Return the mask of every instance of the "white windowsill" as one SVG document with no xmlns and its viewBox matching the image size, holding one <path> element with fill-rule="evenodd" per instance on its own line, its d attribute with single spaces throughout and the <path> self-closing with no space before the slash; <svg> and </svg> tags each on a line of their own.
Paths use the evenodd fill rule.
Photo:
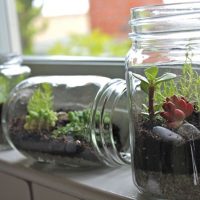
<svg viewBox="0 0 200 200">
<path fill-rule="evenodd" d="M 30 67 L 32 71 L 31 75 L 33 76 L 44 75 L 97 75 L 104 76 L 112 78 L 124 78 L 125 70 L 125 64 L 124 58 L 113 58 L 91 57 L 86 57 L 80 56 L 82 57 L 70 56 L 24 56 L 23 59 L 24 60 L 23 64 L 28 66 Z"/>
</svg>

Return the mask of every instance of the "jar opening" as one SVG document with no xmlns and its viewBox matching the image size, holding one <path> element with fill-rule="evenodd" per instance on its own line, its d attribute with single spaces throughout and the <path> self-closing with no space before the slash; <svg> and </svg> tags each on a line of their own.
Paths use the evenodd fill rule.
<svg viewBox="0 0 200 200">
<path fill-rule="evenodd" d="M 159 18 L 160 17 L 175 15 L 183 13 L 190 13 L 199 12 L 200 8 L 200 2 L 187 2 L 183 3 L 176 3 L 168 4 L 152 5 L 137 7 L 132 8 L 131 11 L 131 19 L 143 19 L 155 17 Z"/>
</svg>

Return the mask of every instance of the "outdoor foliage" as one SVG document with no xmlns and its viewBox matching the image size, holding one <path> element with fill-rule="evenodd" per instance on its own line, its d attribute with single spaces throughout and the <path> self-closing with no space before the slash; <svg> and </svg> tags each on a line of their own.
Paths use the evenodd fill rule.
<svg viewBox="0 0 200 200">
<path fill-rule="evenodd" d="M 35 21 L 40 15 L 42 7 L 34 7 L 33 5 L 33 1 L 35 0 L 16 0 L 17 11 L 19 20 L 19 24 L 21 36 L 21 41 L 23 49 L 23 53 L 26 54 L 32 54 L 33 52 L 33 40 L 35 35 L 40 32 L 46 29 L 47 25 L 47 23 L 45 22 L 40 26 L 42 27 L 35 27 L 34 23 Z"/>
<path fill-rule="evenodd" d="M 74 34 L 67 36 L 67 42 L 64 43 L 59 41 L 53 44 L 53 46 L 45 53 L 51 55 L 63 55 L 84 56 L 125 56 L 127 52 L 131 45 L 131 43 L 127 38 L 126 40 L 122 39 L 116 38 L 108 34 L 104 33 L 99 30 L 92 30 L 90 34 L 82 35 L 78 34 Z M 36 26 L 35 22 L 40 16 L 42 7 L 33 7 L 33 0 L 16 0 L 17 10 L 19 20 L 19 24 L 21 35 L 21 41 L 23 49 L 23 53 L 28 55 L 37 53 L 33 50 L 34 44 L 33 45 L 35 35 L 43 31 L 47 28 L 48 24 L 46 20 L 42 23 L 40 27 Z"/>
<path fill-rule="evenodd" d="M 48 54 L 53 55 L 65 55 L 86 56 L 122 56 L 126 55 L 127 52 L 130 47 L 131 44 L 129 40 L 120 40 L 113 37 L 98 30 L 93 30 L 90 34 L 86 35 L 80 35 L 76 34 L 69 36 L 68 41 L 68 42 L 64 44 L 65 43 L 58 42 L 53 45 L 52 48 L 49 49 Z"/>
</svg>

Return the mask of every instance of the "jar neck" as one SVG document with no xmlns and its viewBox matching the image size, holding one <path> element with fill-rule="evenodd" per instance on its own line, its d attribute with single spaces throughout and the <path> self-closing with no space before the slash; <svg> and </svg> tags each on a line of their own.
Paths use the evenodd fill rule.
<svg viewBox="0 0 200 200">
<path fill-rule="evenodd" d="M 100 160 L 104 162 L 106 165 L 113 166 L 124 164 L 130 162 L 129 143 L 128 118 L 126 98 L 126 85 L 125 80 L 117 79 L 113 79 L 107 84 L 102 88 L 99 91 L 94 101 L 93 108 L 92 106 L 91 122 L 90 126 L 91 130 L 91 137 L 93 146 L 96 153 Z"/>
<path fill-rule="evenodd" d="M 200 3 L 195 3 L 169 4 L 157 6 L 153 6 L 137 8 L 131 10 L 131 17 L 130 24 L 132 32 L 128 35 L 133 42 L 132 49 L 138 54 L 143 54 L 142 62 L 151 62 L 153 63 L 161 61 L 162 63 L 165 62 L 177 61 L 178 62 L 184 58 L 186 53 L 190 50 L 193 55 L 198 55 L 200 47 L 200 27 L 199 23 L 200 17 Z M 193 59 L 199 60 L 199 58 L 195 57 Z"/>
</svg>

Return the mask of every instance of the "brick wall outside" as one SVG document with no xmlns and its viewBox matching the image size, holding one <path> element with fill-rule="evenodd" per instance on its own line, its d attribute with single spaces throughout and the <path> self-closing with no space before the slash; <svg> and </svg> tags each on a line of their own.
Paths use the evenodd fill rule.
<svg viewBox="0 0 200 200">
<path fill-rule="evenodd" d="M 130 8 L 138 6 L 148 5 L 155 4 L 162 4 L 162 0 L 90 0 L 90 13 L 89 11 L 91 29 L 99 29 L 104 32 L 109 34 L 123 37 L 127 37 L 127 35 L 130 29 L 129 30 L 128 22 L 130 18 Z"/>
</svg>

